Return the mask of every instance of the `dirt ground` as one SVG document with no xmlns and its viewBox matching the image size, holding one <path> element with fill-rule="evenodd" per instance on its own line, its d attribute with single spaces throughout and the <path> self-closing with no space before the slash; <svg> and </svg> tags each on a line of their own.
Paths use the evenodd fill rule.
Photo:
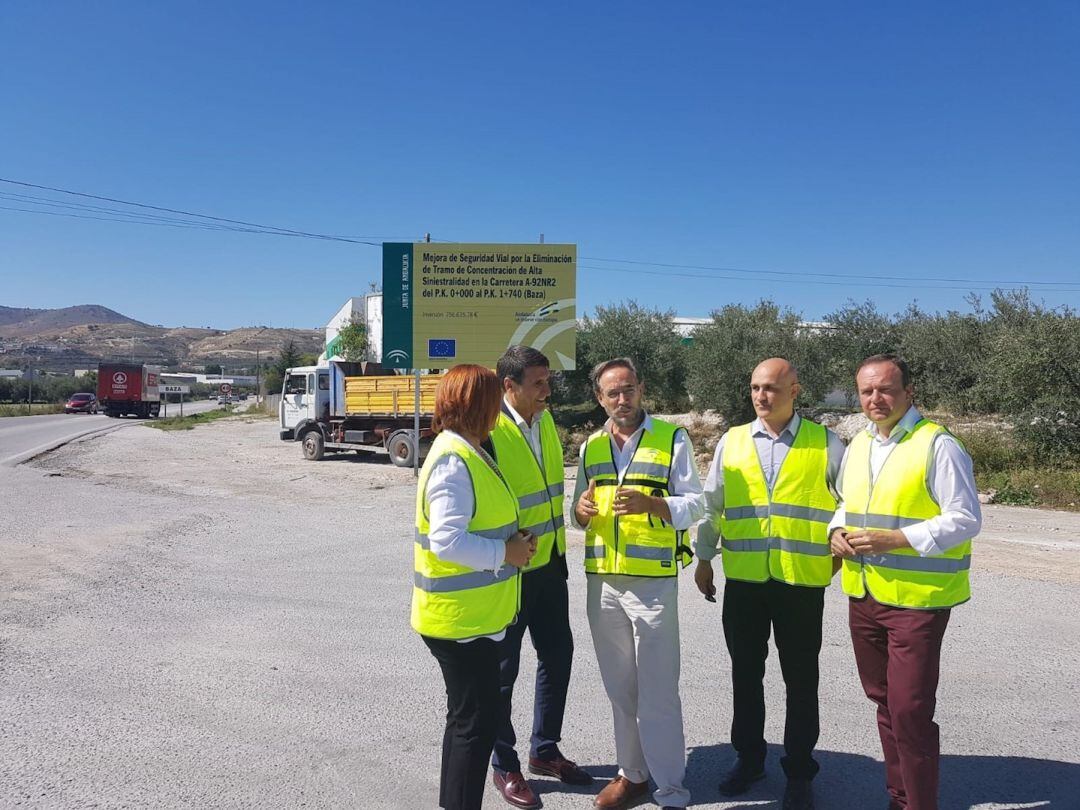
<svg viewBox="0 0 1080 810">
<path fill-rule="evenodd" d="M 384 454 L 330 453 L 321 463 L 302 460 L 298 445 L 277 440 L 271 421 L 263 417 L 241 416 L 188 431 L 135 430 L 118 432 L 102 439 L 74 444 L 37 458 L 28 465 L 48 475 L 106 481 L 139 490 L 149 488 L 193 495 L 204 494 L 243 496 L 273 488 L 277 498 L 302 505 L 327 488 L 353 492 L 412 482 L 413 471 L 392 466 Z M 1063 582 L 1080 582 L 1080 513 L 995 505 L 983 505 L 984 525 L 977 542 L 979 568 Z M 566 466 L 568 498 L 577 467 Z M 1017 559 L 1017 544 L 1033 552 Z"/>
<path fill-rule="evenodd" d="M 346 454 L 305 462 L 297 445 L 279 441 L 273 420 L 240 416 L 185 431 L 165 432 L 135 425 L 62 448 L 16 468 L 0 468 L 0 727 L 0 806 L 334 807 L 411 808 L 434 805 L 444 697 L 433 662 L 407 625 L 415 486 L 412 470 L 395 468 L 386 457 Z M 955 612 L 943 661 L 938 717 L 943 729 L 942 808 L 1072 807 L 1080 777 L 1080 685 L 1076 623 L 1080 592 L 1080 514 L 988 505 L 973 555 L 973 601 Z M 770 748 L 770 777 L 735 805 L 717 795 L 717 776 L 729 757 L 730 672 L 717 605 L 703 601 L 686 570 L 679 591 L 687 777 L 696 807 L 724 810 L 773 805 L 782 786 L 776 745 Z M 880 754 L 872 708 L 857 685 L 846 623 L 847 599 L 834 587 L 827 589 L 821 668 L 822 735 L 819 746 L 818 807 L 840 810 L 884 806 Z M 610 718 L 585 620 L 582 532 L 569 533 L 571 617 L 578 648 L 564 734 L 568 754 L 603 776 L 613 773 Z M 783 688 L 775 658 L 769 657 L 767 738 L 782 740 Z M 592 796 L 539 780 L 546 810 L 587 807 Z M 513 704 L 519 737 L 526 737 L 532 708 L 526 697 Z M 532 694 L 532 652 L 526 651 L 517 689 Z M 484 805 L 502 806 L 492 793 Z"/>
<path fill-rule="evenodd" d="M 279 441 L 271 421 L 261 417 L 240 416 L 187 431 L 167 432 L 137 427 L 62 448 L 25 465 L 51 477 L 81 479 L 133 492 L 236 498 L 239 509 L 247 497 L 272 492 L 276 500 L 304 509 L 332 492 L 359 492 L 412 485 L 414 471 L 393 466 L 384 454 L 332 453 L 319 463 L 302 460 L 298 445 Z M 1062 583 L 1080 583 L 1080 513 L 994 505 L 983 505 L 984 526 L 976 542 L 973 565 L 980 571 Z M 23 548 L 6 550 L 4 579 L 35 575 L 53 554 L 73 553 L 73 549 Z M 81 534 L 74 547 L 89 554 L 125 528 L 127 518 L 110 532 Z M 572 493 L 576 467 L 566 467 L 568 501 Z M 582 533 L 571 529 L 571 539 L 580 542 Z"/>
</svg>

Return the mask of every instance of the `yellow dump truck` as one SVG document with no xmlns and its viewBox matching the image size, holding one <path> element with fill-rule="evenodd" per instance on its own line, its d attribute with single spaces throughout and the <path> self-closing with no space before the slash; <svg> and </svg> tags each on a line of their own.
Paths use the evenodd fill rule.
<svg viewBox="0 0 1080 810">
<path fill-rule="evenodd" d="M 377 364 L 331 361 L 326 365 L 290 368 L 285 376 L 279 414 L 281 439 L 300 442 L 304 457 L 310 460 L 319 460 L 328 452 L 355 451 L 362 454 L 385 449 L 396 466 L 413 467 L 418 437 L 421 460 L 432 439 L 431 423 L 434 409 L 435 390 L 440 378 L 439 373 L 420 376 L 420 433 L 416 434 L 416 376 L 395 374 L 379 368 Z"/>
</svg>

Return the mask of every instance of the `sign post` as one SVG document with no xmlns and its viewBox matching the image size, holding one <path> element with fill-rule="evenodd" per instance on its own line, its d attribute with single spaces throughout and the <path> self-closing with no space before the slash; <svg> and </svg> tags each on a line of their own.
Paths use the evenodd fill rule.
<svg viewBox="0 0 1080 810">
<path fill-rule="evenodd" d="M 167 416 L 168 394 L 178 394 L 180 397 L 180 416 L 183 417 L 183 395 L 190 392 L 190 388 L 188 385 L 166 384 L 161 384 L 160 389 L 163 399 L 163 413 Z"/>
</svg>

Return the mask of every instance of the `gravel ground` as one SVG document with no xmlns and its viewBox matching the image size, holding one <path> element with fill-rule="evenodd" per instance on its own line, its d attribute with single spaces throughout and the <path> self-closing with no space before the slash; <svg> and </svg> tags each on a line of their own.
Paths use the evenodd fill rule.
<svg viewBox="0 0 1080 810">
<path fill-rule="evenodd" d="M 0 469 L 4 533 L 0 544 L 0 807 L 434 807 L 444 699 L 436 664 L 408 626 L 414 484 L 411 471 L 394 468 L 383 458 L 337 457 L 313 464 L 302 460 L 297 446 L 278 442 L 273 422 L 240 417 L 180 433 L 134 428 L 69 446 L 15 469 Z M 976 543 L 973 602 L 956 610 L 946 638 L 938 714 L 943 730 L 943 808 L 1080 808 L 1080 632 L 1080 515 L 988 506 L 985 535 Z M 717 606 L 702 601 L 687 571 L 682 578 L 683 697 L 689 754 L 688 781 L 696 806 L 706 808 L 777 807 L 783 787 L 776 746 L 770 752 L 769 777 L 738 803 L 720 802 L 715 783 L 729 757 L 730 675 Z M 822 732 L 816 793 L 822 810 L 860 810 L 885 807 L 874 712 L 859 688 L 845 622 L 845 601 L 836 586 L 827 593 L 822 672 Z M 614 773 L 611 721 L 585 622 L 580 532 L 570 535 L 571 595 L 578 648 L 563 745 L 566 754 L 603 777 Z M 590 807 L 588 792 L 534 779 L 549 809 Z M 782 740 L 783 687 L 772 655 L 767 680 L 770 742 Z M 515 710 L 516 727 L 527 736 L 532 688 L 532 655 L 526 652 Z M 503 806 L 492 789 L 486 806 Z"/>
</svg>

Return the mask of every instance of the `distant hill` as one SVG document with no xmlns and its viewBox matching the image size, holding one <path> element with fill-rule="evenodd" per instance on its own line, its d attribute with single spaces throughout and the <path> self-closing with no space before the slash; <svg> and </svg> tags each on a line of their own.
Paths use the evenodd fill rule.
<svg viewBox="0 0 1080 810">
<path fill-rule="evenodd" d="M 90 304 L 73 306 L 59 309 L 19 309 L 0 306 L 0 336 L 28 336 L 51 330 L 89 324 L 116 324 L 125 323 L 146 325 L 103 306 Z"/>
<path fill-rule="evenodd" d="M 208 363 L 225 363 L 231 366 L 254 366 L 256 359 L 265 362 L 275 359 L 285 344 L 292 340 L 301 353 L 322 352 L 324 336 L 321 330 L 279 329 L 264 327 L 249 327 L 232 330 L 152 326 L 98 305 L 81 305 L 59 309 L 23 309 L 0 306 L 0 367 L 21 367 L 28 363 L 47 369 L 59 371 L 90 367 L 103 360 L 134 359 L 175 368 L 199 368 Z"/>
</svg>

